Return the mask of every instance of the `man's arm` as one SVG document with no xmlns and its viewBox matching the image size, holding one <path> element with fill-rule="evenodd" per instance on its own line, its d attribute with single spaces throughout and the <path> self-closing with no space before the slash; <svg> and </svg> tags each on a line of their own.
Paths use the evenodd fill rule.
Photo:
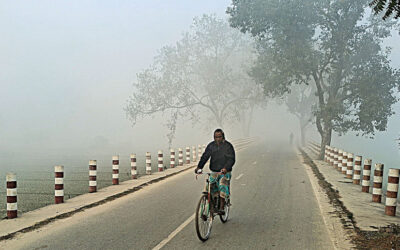
<svg viewBox="0 0 400 250">
<path fill-rule="evenodd" d="M 229 146 L 227 150 L 227 152 L 225 156 L 227 157 L 227 161 L 225 166 L 223 167 L 228 171 L 232 171 L 233 166 L 235 162 L 235 152 L 233 147 L 232 144 L 229 144 Z"/>
<path fill-rule="evenodd" d="M 212 144 L 208 144 L 203 154 L 202 155 L 197 167 L 197 169 L 202 169 L 210 157 L 211 155 L 211 149 L 210 145 Z"/>
</svg>

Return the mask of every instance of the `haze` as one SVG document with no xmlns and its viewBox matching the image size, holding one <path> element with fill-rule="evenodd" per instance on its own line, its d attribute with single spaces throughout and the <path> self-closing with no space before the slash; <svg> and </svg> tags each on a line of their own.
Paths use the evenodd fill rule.
<svg viewBox="0 0 400 250">
<path fill-rule="evenodd" d="M 79 164 L 72 159 L 86 159 L 83 164 L 99 155 L 110 157 L 116 153 L 123 154 L 138 153 L 167 147 L 166 130 L 159 117 L 141 120 L 136 126 L 132 127 L 123 109 L 130 94 L 137 73 L 150 65 L 158 50 L 164 46 L 176 43 L 181 37 L 182 32 L 189 29 L 194 17 L 214 13 L 220 17 L 226 17 L 225 10 L 231 1 L 223 0 L 183 1 L 43 1 L 0 1 L 0 30 L 2 35 L 0 45 L 0 173 L 23 167 L 50 166 L 67 162 Z M 394 162 L 399 155 L 394 139 L 399 136 L 400 118 L 400 104 L 395 104 L 395 110 L 397 114 L 391 117 L 387 132 L 378 133 L 375 141 L 356 137 L 351 134 L 340 138 L 334 137 L 333 144 L 342 144 L 350 150 L 355 150 L 359 147 L 372 154 L 381 149 L 379 156 Z M 286 108 L 271 103 L 266 111 L 257 110 L 258 117 L 253 122 L 251 136 L 259 135 L 264 138 L 281 135 L 283 140 L 287 140 L 290 130 L 297 134 L 298 128 L 295 118 L 286 112 Z M 205 131 L 188 123 L 179 125 L 174 146 L 179 147 L 209 142 L 212 131 Z M 387 46 L 392 46 L 392 65 L 400 68 L 400 46 L 398 33 L 393 32 L 393 37 L 387 40 Z M 226 128 L 228 138 L 238 138 L 242 136 L 235 128 Z M 318 142 L 319 137 L 312 127 L 309 134 Z"/>
</svg>

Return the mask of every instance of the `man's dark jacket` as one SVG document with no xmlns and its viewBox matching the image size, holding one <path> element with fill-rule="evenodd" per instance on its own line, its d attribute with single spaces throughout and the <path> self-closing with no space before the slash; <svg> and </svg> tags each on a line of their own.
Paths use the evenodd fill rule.
<svg viewBox="0 0 400 250">
<path fill-rule="evenodd" d="M 210 170 L 216 172 L 220 172 L 224 167 L 228 171 L 232 171 L 232 168 L 235 162 L 235 152 L 233 147 L 231 143 L 225 140 L 219 145 L 214 141 L 208 144 L 198 164 L 198 168 L 202 169 L 211 156 L 210 163 Z"/>
</svg>

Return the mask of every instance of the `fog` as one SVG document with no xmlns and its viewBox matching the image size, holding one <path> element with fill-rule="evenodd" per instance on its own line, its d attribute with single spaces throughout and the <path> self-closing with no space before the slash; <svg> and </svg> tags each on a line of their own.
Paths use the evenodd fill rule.
<svg viewBox="0 0 400 250">
<path fill-rule="evenodd" d="M 123 109 L 132 91 L 132 84 L 136 78 L 136 74 L 151 64 L 159 49 L 166 45 L 175 44 L 181 37 L 182 32 L 189 29 L 194 17 L 214 13 L 219 17 L 226 17 L 225 11 L 231 0 L 177 1 L 57 1 L 44 0 L 40 1 L 0 1 L 0 30 L 2 35 L 0 45 L 0 176 L 6 171 L 24 168 L 46 168 L 58 164 L 86 164 L 88 160 L 100 157 L 110 157 L 115 154 L 125 155 L 168 148 L 166 130 L 160 115 L 140 120 L 133 128 Z M 359 148 L 372 154 L 382 152 L 375 157 L 389 158 L 393 162 L 400 156 L 394 139 L 399 135 L 400 119 L 400 105 L 395 104 L 395 114 L 389 121 L 388 131 L 377 133 L 376 140 L 364 139 L 351 134 L 340 137 L 334 136 L 332 144 L 355 150 Z M 269 140 L 287 140 L 291 131 L 298 137 L 298 123 L 295 117 L 286 112 L 286 108 L 271 101 L 265 110 L 257 109 L 250 134 Z M 212 139 L 212 133 L 188 122 L 178 124 L 174 148 L 207 143 Z M 400 68 L 400 46 L 398 33 L 393 31 L 393 37 L 387 40 L 386 45 L 393 47 L 391 58 L 393 66 Z M 240 129 L 229 126 L 225 128 L 228 140 L 242 137 Z M 313 140 L 320 141 L 314 125 L 307 131 Z"/>
</svg>

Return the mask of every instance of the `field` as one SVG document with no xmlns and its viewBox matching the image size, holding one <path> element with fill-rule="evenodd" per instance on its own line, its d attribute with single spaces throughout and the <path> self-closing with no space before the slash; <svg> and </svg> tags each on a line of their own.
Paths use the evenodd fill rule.
<svg viewBox="0 0 400 250">
<path fill-rule="evenodd" d="M 8 171 L 17 174 L 18 213 L 21 214 L 47 205 L 54 204 L 54 167 L 48 167 L 48 170 L 24 170 Z M 67 164 L 64 168 L 64 200 L 83 194 L 88 193 L 89 177 L 89 173 L 88 166 L 74 166 L 68 167 Z M 111 160 L 97 160 L 97 189 L 103 188 L 112 184 L 112 167 Z M 6 182 L 5 173 L 2 171 L 0 178 L 0 219 L 6 218 Z M 131 179 L 131 168 L 129 158 L 126 159 L 120 159 L 119 174 L 119 178 L 120 182 Z M 143 156 L 143 159 L 137 159 L 137 169 L 139 177 L 145 174 L 145 160 Z M 156 155 L 152 155 L 152 172 L 156 172 L 158 169 L 157 159 Z M 164 166 L 169 167 L 169 156 L 164 158 Z M 176 163 L 178 162 L 176 158 Z"/>
</svg>

